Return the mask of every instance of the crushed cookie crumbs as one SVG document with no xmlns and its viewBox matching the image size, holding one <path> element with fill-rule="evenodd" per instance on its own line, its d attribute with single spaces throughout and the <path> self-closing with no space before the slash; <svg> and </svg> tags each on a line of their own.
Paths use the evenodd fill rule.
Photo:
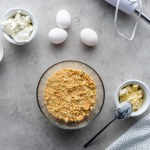
<svg viewBox="0 0 150 150">
<path fill-rule="evenodd" d="M 80 70 L 73 69 L 69 68 L 65 68 L 56 72 L 48 78 L 45 88 L 44 93 L 44 103 L 46 104 L 48 112 L 51 114 L 56 118 L 61 120 L 67 123 L 70 122 L 79 122 L 81 121 L 89 115 L 94 107 L 96 102 L 96 85 L 93 79 L 86 73 Z"/>
</svg>

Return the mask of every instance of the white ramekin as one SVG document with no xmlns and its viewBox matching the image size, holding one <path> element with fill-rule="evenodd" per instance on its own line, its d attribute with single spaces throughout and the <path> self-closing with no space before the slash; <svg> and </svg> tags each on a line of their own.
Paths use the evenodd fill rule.
<svg viewBox="0 0 150 150">
<path fill-rule="evenodd" d="M 2 17 L 1 22 L 2 22 L 13 16 L 20 10 L 22 14 L 30 16 L 33 26 L 33 31 L 30 36 L 28 41 L 26 42 L 22 42 L 20 43 L 19 41 L 19 43 L 13 40 L 13 38 L 12 38 L 8 35 L 2 31 L 2 33 L 6 40 L 7 40 L 13 44 L 18 45 L 23 45 L 30 42 L 35 36 L 37 32 L 37 22 L 34 16 L 30 11 L 23 8 L 11 8 L 13 9 L 9 9 L 7 12 L 6 11 Z"/>
<path fill-rule="evenodd" d="M 133 117 L 134 117 L 138 116 L 142 114 L 147 110 L 150 105 L 150 90 L 148 86 L 143 82 L 138 80 L 129 80 L 125 82 L 120 85 L 115 94 L 115 101 L 116 107 L 120 104 L 119 99 L 119 93 L 121 89 L 128 85 L 137 84 L 143 89 L 144 93 L 144 101 L 142 105 L 139 110 L 135 111 L 137 112 L 132 112 L 130 116 Z"/>
</svg>

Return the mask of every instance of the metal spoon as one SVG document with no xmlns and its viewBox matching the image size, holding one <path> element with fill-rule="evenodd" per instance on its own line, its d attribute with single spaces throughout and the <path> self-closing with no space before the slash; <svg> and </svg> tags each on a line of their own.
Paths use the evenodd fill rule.
<svg viewBox="0 0 150 150">
<path fill-rule="evenodd" d="M 100 134 L 112 123 L 117 119 L 125 119 L 129 117 L 132 112 L 132 104 L 129 102 L 124 102 L 120 104 L 117 108 L 115 113 L 115 117 L 103 128 L 94 136 L 84 145 L 82 146 L 85 148 Z"/>
</svg>

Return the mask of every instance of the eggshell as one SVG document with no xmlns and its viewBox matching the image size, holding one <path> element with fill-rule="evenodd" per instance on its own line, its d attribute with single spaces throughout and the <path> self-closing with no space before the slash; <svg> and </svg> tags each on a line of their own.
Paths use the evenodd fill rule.
<svg viewBox="0 0 150 150">
<path fill-rule="evenodd" d="M 68 28 L 71 24 L 71 17 L 70 13 L 66 10 L 61 10 L 57 13 L 56 18 L 56 22 L 57 26 L 63 29 L 64 29 Z"/>
<path fill-rule="evenodd" d="M 48 37 L 50 41 L 51 42 L 55 44 L 59 44 L 63 42 L 67 39 L 68 34 L 67 33 L 64 29 L 59 28 L 55 28 L 53 29 L 49 32 Z"/>
<path fill-rule="evenodd" d="M 95 46 L 98 42 L 98 37 L 97 33 L 93 30 L 89 28 L 86 28 L 82 30 L 80 34 L 80 38 L 83 43 L 89 46 Z"/>
</svg>

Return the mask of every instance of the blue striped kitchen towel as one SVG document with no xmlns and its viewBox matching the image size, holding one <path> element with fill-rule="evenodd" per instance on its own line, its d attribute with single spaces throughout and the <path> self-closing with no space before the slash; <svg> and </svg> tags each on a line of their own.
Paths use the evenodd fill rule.
<svg viewBox="0 0 150 150">
<path fill-rule="evenodd" d="M 105 150 L 150 150 L 150 114 L 148 114 L 148 115 L 144 117 L 144 118 L 139 121 L 134 125 L 124 134 L 112 144 Z"/>
</svg>

